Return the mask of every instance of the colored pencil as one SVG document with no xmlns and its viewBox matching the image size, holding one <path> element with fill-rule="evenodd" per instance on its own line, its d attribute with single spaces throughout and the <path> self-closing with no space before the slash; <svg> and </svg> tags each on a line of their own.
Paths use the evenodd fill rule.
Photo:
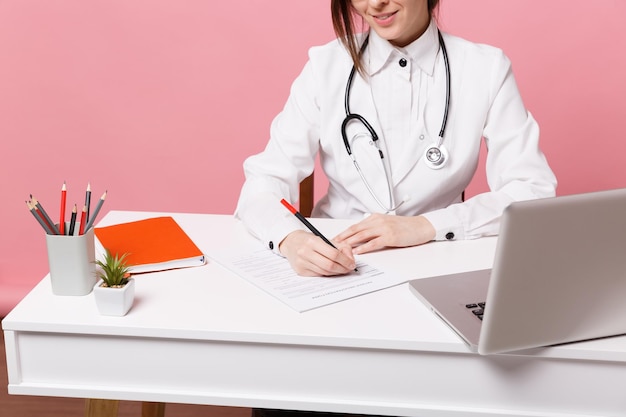
<svg viewBox="0 0 626 417">
<path fill-rule="evenodd" d="M 48 234 L 54 234 L 52 230 L 49 227 L 44 220 L 38 213 L 34 205 L 30 201 L 26 201 L 26 204 L 29 210 L 46 232 Z"/>
<path fill-rule="evenodd" d="M 86 225 L 85 230 L 89 230 L 92 226 L 103 204 L 107 194 L 107 191 L 105 191 L 98 202 L 95 209 L 93 213 L 89 219 Z"/>
<path fill-rule="evenodd" d="M 90 208 L 91 196 L 91 192 L 90 183 L 88 183 L 86 192 L 85 201 L 85 211 L 86 215 L 85 219 L 86 223 L 89 219 Z"/>
<path fill-rule="evenodd" d="M 61 191 L 61 200 L 60 211 L 59 232 L 62 235 L 66 234 L 65 233 L 65 216 L 66 200 L 67 190 L 66 186 L 66 182 L 64 181 Z"/>
<path fill-rule="evenodd" d="M 59 230 L 58 229 L 41 204 L 38 200 L 32 197 L 32 194 L 31 196 L 31 201 L 33 205 L 37 208 L 39 212 L 50 227 L 50 228 L 53 232 L 53 234 L 59 234 Z"/>
<path fill-rule="evenodd" d="M 71 215 L 71 217 L 69 229 L 69 236 L 74 235 L 76 219 L 77 217 L 77 206 L 78 205 L 74 204 Z"/>
<path fill-rule="evenodd" d="M 79 235 L 83 235 L 85 231 L 85 227 L 87 214 L 87 207 L 88 206 L 84 205 L 81 215 L 79 229 Z"/>
</svg>

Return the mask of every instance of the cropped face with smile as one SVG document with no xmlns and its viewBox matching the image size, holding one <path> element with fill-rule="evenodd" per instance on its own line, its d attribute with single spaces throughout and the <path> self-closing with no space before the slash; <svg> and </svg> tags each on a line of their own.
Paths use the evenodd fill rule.
<svg viewBox="0 0 626 417">
<path fill-rule="evenodd" d="M 379 36 L 387 40 L 394 45 L 399 47 L 403 47 L 409 44 L 421 36 L 429 25 L 430 19 L 427 0 L 352 0 L 352 7 Z"/>
</svg>

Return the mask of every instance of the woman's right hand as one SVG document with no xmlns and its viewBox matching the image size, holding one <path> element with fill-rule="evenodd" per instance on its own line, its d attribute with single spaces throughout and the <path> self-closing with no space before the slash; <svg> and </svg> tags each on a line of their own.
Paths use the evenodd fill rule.
<svg viewBox="0 0 626 417">
<path fill-rule="evenodd" d="M 281 253 L 287 258 L 291 266 L 297 274 L 305 276 L 331 276 L 347 274 L 355 269 L 356 265 L 351 246 L 344 244 L 337 245 L 336 249 L 329 245 L 320 238 L 309 232 L 301 230 L 297 230 L 287 235 L 280 244 L 279 249 Z"/>
</svg>

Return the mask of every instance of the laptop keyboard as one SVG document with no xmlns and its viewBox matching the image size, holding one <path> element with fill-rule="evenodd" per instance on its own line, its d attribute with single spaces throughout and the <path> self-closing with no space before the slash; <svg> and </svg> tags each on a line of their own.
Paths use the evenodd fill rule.
<svg viewBox="0 0 626 417">
<path fill-rule="evenodd" d="M 484 311 L 486 303 L 484 302 L 477 302 L 475 303 L 469 303 L 465 305 L 466 308 L 473 313 L 473 315 L 477 317 L 478 319 L 482 321 L 484 313 Z"/>
</svg>

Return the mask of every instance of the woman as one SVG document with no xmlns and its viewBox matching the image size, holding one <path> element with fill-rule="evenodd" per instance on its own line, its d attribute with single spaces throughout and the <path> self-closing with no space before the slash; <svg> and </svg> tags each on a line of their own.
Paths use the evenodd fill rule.
<svg viewBox="0 0 626 417">
<path fill-rule="evenodd" d="M 524 107 L 508 59 L 499 49 L 470 42 L 439 31 L 433 15 L 439 0 L 331 0 L 334 28 L 339 40 L 310 50 L 308 63 L 293 84 L 290 96 L 283 110 L 272 123 L 270 139 L 264 151 L 247 159 L 244 164 L 246 178 L 236 212 L 249 230 L 272 249 L 286 257 L 296 272 L 302 275 L 335 275 L 349 273 L 355 268 L 355 255 L 385 248 L 419 245 L 434 240 L 470 239 L 497 234 L 502 210 L 513 201 L 554 196 L 557 181 L 538 146 L 539 131 L 536 121 Z M 337 250 L 312 234 L 280 204 L 280 200 L 297 201 L 299 182 L 312 172 L 317 153 L 329 182 L 328 192 L 315 206 L 312 217 L 353 218 L 356 223 L 333 239 Z M 480 141 L 484 136 L 488 149 L 486 170 L 490 191 L 463 201 L 463 192 L 471 180 L 478 164 Z M 356 33 L 362 21 L 368 31 Z"/>
</svg>

